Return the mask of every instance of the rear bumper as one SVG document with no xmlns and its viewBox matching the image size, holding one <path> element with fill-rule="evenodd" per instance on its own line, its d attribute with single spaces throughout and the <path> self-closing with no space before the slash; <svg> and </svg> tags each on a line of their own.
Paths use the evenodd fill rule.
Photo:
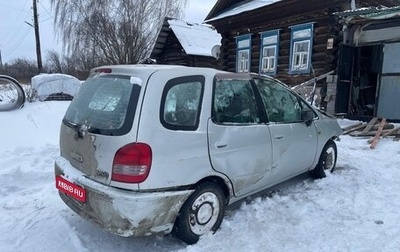
<svg viewBox="0 0 400 252">
<path fill-rule="evenodd" d="M 86 189 L 86 203 L 80 202 L 60 191 L 59 194 L 61 198 L 72 210 L 85 219 L 112 233 L 122 236 L 140 236 L 170 233 L 176 218 L 182 205 L 192 192 L 192 190 L 157 192 L 138 192 L 118 189 L 98 183 L 92 180 L 88 179 L 80 172 L 70 165 L 68 161 L 61 157 L 55 160 L 55 175 L 63 177 L 69 181 Z"/>
</svg>

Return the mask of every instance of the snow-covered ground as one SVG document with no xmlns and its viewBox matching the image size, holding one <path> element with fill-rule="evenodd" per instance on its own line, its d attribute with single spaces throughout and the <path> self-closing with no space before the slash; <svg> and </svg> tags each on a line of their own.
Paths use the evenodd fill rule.
<svg viewBox="0 0 400 252">
<path fill-rule="evenodd" d="M 196 245 L 188 246 L 169 236 L 162 237 L 124 238 L 112 235 L 83 220 L 69 209 L 58 197 L 53 174 L 53 162 L 59 151 L 58 144 L 58 133 L 61 120 L 69 102 L 36 102 L 25 104 L 24 108 L 0 114 L 0 251 L 41 251 L 45 252 L 62 251 L 214 251 L 386 251 L 400 251 L 400 143 L 389 138 L 381 140 L 374 151 L 370 149 L 366 139 L 342 136 L 341 141 L 337 142 L 339 154 L 336 173 L 330 175 L 325 179 L 313 181 L 306 176 L 302 176 L 280 186 L 271 193 L 250 199 L 228 210 L 221 227 L 216 234 L 204 237 Z"/>
</svg>

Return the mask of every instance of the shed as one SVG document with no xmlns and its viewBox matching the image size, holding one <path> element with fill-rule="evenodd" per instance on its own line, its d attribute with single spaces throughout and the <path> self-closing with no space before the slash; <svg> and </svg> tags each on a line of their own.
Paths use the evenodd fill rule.
<svg viewBox="0 0 400 252">
<path fill-rule="evenodd" d="M 160 64 L 173 64 L 189 66 L 204 67 L 209 67 L 218 68 L 218 63 L 219 49 L 221 42 L 221 35 L 210 25 L 191 23 L 176 19 L 170 18 L 165 18 L 163 25 L 160 31 L 155 45 L 151 54 L 150 58 L 155 59 Z"/>
<path fill-rule="evenodd" d="M 400 6 L 394 7 L 377 7 L 363 8 L 350 11 L 335 13 L 339 18 L 344 28 L 343 32 L 344 38 L 341 53 L 338 75 L 336 111 L 345 114 L 349 117 L 360 118 L 381 117 L 393 120 L 400 121 L 400 104 L 398 100 L 400 96 Z"/>
</svg>

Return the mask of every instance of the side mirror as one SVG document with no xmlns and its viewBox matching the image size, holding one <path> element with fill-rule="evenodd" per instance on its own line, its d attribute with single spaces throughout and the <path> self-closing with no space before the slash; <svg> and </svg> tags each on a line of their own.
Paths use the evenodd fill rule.
<svg viewBox="0 0 400 252">
<path fill-rule="evenodd" d="M 301 115 L 302 122 L 303 120 L 307 126 L 310 126 L 314 118 L 314 114 L 312 110 L 308 109 L 304 110 L 302 110 Z"/>
</svg>

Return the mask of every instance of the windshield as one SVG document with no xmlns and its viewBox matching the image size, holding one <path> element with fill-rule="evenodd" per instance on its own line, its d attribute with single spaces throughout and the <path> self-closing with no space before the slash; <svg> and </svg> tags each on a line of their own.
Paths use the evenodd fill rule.
<svg viewBox="0 0 400 252">
<path fill-rule="evenodd" d="M 109 75 L 104 75 L 89 79 L 84 83 L 67 110 L 63 122 L 71 127 L 79 128 L 83 125 L 87 128 L 89 132 L 105 135 L 122 135 L 128 133 L 132 125 L 133 119 L 135 113 L 140 90 L 140 85 L 131 82 L 131 76 Z"/>
</svg>

